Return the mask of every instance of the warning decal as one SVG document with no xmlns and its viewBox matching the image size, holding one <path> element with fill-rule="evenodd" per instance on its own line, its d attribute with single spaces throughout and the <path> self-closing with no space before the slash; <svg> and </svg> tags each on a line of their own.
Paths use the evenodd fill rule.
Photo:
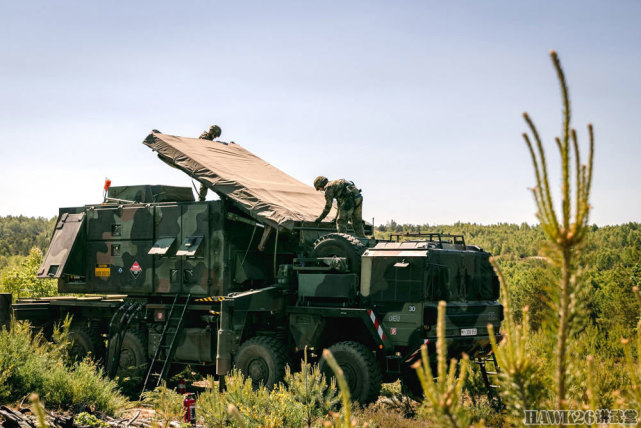
<svg viewBox="0 0 641 428">
<path fill-rule="evenodd" d="M 95 270 L 94 272 L 96 277 L 104 277 L 102 278 L 110 277 L 111 269 L 109 265 L 103 264 L 100 264 L 96 265 Z"/>
<path fill-rule="evenodd" d="M 134 278 L 138 278 L 138 277 L 142 271 L 142 269 L 136 260 L 131 267 L 130 270 L 130 271 Z"/>
</svg>

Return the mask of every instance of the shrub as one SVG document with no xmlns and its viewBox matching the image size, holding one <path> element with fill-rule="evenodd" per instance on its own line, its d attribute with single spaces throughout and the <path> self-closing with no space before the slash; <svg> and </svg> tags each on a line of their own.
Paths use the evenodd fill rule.
<svg viewBox="0 0 641 428">
<path fill-rule="evenodd" d="M 213 427 L 237 426 L 242 427 L 267 426 L 285 426 L 283 419 L 286 415 L 280 415 L 274 412 L 272 397 L 267 389 L 262 385 L 253 391 L 251 379 L 245 379 L 239 371 L 234 370 L 226 378 L 226 388 L 225 392 L 219 392 L 217 388 L 213 387 L 201 394 L 197 402 L 198 413 L 203 419 L 206 426 Z M 288 419 L 298 419 L 299 425 L 302 420 L 302 410 L 293 405 Z M 209 378 L 210 385 L 214 385 L 213 379 Z M 274 398 L 278 391 L 274 391 Z"/>
<path fill-rule="evenodd" d="M 34 247 L 30 251 L 28 256 L 17 267 L 9 268 L 4 274 L 1 281 L 2 288 L 18 297 L 41 297 L 52 296 L 57 293 L 57 288 L 56 281 L 51 279 L 45 279 L 41 280 L 36 278 L 37 272 L 43 260 L 43 252 L 38 248 Z"/>
<path fill-rule="evenodd" d="M 37 393 L 48 406 L 67 408 L 74 406 L 80 406 L 114 415 L 127 408 L 129 403 L 118 391 L 115 383 L 105 377 L 101 369 L 90 360 L 69 364 L 65 354 L 69 343 L 65 339 L 70 320 L 68 320 L 56 334 L 60 342 L 54 343 L 46 341 L 40 333 L 33 334 L 28 323 L 13 321 L 8 329 L 0 330 L 0 402 L 6 403 L 33 392 Z"/>
<path fill-rule="evenodd" d="M 304 418 L 304 425 L 311 427 L 313 422 L 326 415 L 337 407 L 339 400 L 336 390 L 335 380 L 332 378 L 329 385 L 317 365 L 312 367 L 307 361 L 307 355 L 305 355 L 305 359 L 302 363 L 300 372 L 292 373 L 288 366 L 286 370 L 285 383 L 278 388 L 285 392 L 284 396 L 289 396 L 293 400 L 303 404 Z"/>
<path fill-rule="evenodd" d="M 152 420 L 154 426 L 165 428 L 169 426 L 172 421 L 181 420 L 183 416 L 183 407 L 182 405 L 183 397 L 178 393 L 172 389 L 168 389 L 164 381 L 163 384 L 150 391 L 147 391 L 142 394 L 143 403 L 149 406 L 156 411 Z"/>
<path fill-rule="evenodd" d="M 74 422 L 78 425 L 87 427 L 91 427 L 108 428 L 109 424 L 99 419 L 95 416 L 86 412 L 82 412 L 74 418 Z"/>
<path fill-rule="evenodd" d="M 271 392 L 261 385 L 254 390 L 250 379 L 245 379 L 240 372 L 234 371 L 226 377 L 226 390 L 220 393 L 216 387 L 210 388 L 199 396 L 197 403 L 198 413 L 207 427 L 239 426 L 244 427 L 266 427 L 311 426 L 337 407 L 338 399 L 335 382 L 328 383 L 316 365 L 313 367 L 304 360 L 300 372 L 292 373 L 288 366 L 286 370 L 285 382 L 280 384 Z M 210 385 L 214 385 L 214 380 L 209 378 Z"/>
</svg>

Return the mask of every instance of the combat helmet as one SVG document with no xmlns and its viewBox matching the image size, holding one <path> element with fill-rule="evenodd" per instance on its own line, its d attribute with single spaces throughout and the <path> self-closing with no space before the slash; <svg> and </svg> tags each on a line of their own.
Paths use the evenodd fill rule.
<svg viewBox="0 0 641 428">
<path fill-rule="evenodd" d="M 199 137 L 199 139 L 213 140 L 219 137 L 221 137 L 220 136 L 222 132 L 221 128 L 217 125 L 212 125 L 209 129 L 208 131 L 204 131 Z"/>
<path fill-rule="evenodd" d="M 322 188 L 328 183 L 328 179 L 326 177 L 322 176 L 318 176 L 314 181 L 314 187 L 317 191 L 318 190 Z"/>
</svg>

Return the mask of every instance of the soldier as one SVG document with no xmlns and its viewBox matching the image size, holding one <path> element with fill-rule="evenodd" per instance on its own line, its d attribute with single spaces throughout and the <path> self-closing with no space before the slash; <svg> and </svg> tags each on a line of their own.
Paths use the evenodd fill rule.
<svg viewBox="0 0 641 428">
<path fill-rule="evenodd" d="M 220 127 L 216 125 L 214 125 L 210 127 L 208 131 L 204 131 L 199 137 L 201 139 L 212 140 L 212 141 L 216 138 L 220 137 L 220 136 L 222 132 Z"/>
<path fill-rule="evenodd" d="M 353 182 L 341 179 L 330 181 L 324 176 L 319 176 L 314 181 L 314 186 L 317 191 L 323 190 L 325 194 L 326 203 L 322 214 L 314 221 L 318 223 L 325 218 L 331 209 L 333 200 L 336 199 L 338 207 L 338 213 L 336 219 L 338 232 L 346 233 L 348 221 L 351 220 L 356 236 L 365 238 L 362 217 L 362 196 L 360 190 L 355 186 Z"/>
<path fill-rule="evenodd" d="M 216 125 L 212 125 L 208 131 L 204 131 L 199 137 L 199 139 L 203 139 L 212 141 L 216 138 L 220 137 L 222 132 L 220 127 Z M 201 183 L 200 188 L 198 194 L 198 201 L 206 201 L 206 195 L 208 190 L 206 186 Z"/>
</svg>

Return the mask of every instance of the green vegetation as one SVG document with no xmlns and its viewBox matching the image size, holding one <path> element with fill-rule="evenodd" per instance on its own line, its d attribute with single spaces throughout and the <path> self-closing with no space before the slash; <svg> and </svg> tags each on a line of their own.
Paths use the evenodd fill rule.
<svg viewBox="0 0 641 428">
<path fill-rule="evenodd" d="M 555 325 L 557 338 L 555 383 L 556 391 L 556 409 L 565 408 L 568 382 L 569 336 L 582 328 L 583 299 L 577 297 L 584 287 L 583 282 L 575 282 L 576 258 L 585 238 L 588 228 L 588 218 L 590 209 L 589 200 L 592 178 L 594 139 L 592 125 L 588 125 L 590 145 L 588 163 L 582 166 L 576 130 L 571 129 L 571 114 L 568 90 L 563 71 L 557 54 L 553 50 L 551 56 L 560 82 L 563 101 L 563 135 L 555 139 L 560 152 L 562 165 L 561 216 L 557 215 L 552 199 L 546 163 L 546 155 L 537 129 L 527 113 L 523 114 L 534 138 L 538 152 L 536 154 L 530 138 L 526 132 L 523 135 L 531 155 L 536 177 L 536 186 L 532 189 L 537 207 L 537 216 L 547 239 L 547 255 L 560 270 L 559 288 L 552 288 L 552 307 L 559 312 Z M 571 158 L 573 154 L 575 162 L 574 169 L 575 179 L 573 192 L 571 174 Z M 572 142 L 572 152 L 570 148 L 570 138 Z M 572 201 L 572 192 L 576 197 Z"/>
<path fill-rule="evenodd" d="M 180 420 L 183 414 L 182 405 L 183 397 L 173 389 L 167 388 L 166 384 L 164 383 L 153 390 L 144 392 L 142 396 L 143 403 L 156 411 L 152 422 L 156 427 L 163 428 L 167 428 L 173 420 Z"/>
<path fill-rule="evenodd" d="M 80 412 L 74 419 L 75 423 L 82 426 L 89 427 L 105 428 L 109 427 L 109 424 L 97 418 L 96 416 L 86 412 Z"/>
<path fill-rule="evenodd" d="M 332 411 L 337 409 L 339 400 L 336 391 L 336 385 L 332 382 L 328 384 L 318 368 L 303 361 L 300 372 L 292 373 L 289 367 L 286 372 L 285 382 L 276 386 L 272 393 L 262 386 L 253 391 L 251 380 L 245 378 L 237 371 L 226 377 L 226 390 L 220 393 L 216 386 L 200 394 L 197 403 L 197 413 L 208 427 L 225 427 L 229 426 L 246 427 L 262 427 L 315 426 Z M 210 378 L 210 384 L 214 386 L 214 381 Z"/>
<path fill-rule="evenodd" d="M 406 420 L 456 427 L 470 424 L 500 426 L 521 425 L 524 409 L 641 409 L 641 292 L 641 226 L 637 223 L 606 227 L 588 226 L 589 202 L 592 170 L 593 132 L 589 126 L 590 147 L 587 164 L 582 165 L 576 132 L 570 127 L 570 106 L 567 86 L 557 55 L 551 54 L 560 81 L 563 103 L 562 136 L 555 140 L 560 153 L 562 176 L 560 210 L 552 204 L 545 151 L 532 120 L 524 115 L 532 137 L 524 135 L 534 166 L 536 184 L 533 190 L 539 226 L 502 224 L 487 226 L 458 223 L 450 226 L 400 225 L 393 221 L 377 229 L 376 236 L 383 239 L 400 232 L 438 232 L 465 235 L 468 244 L 479 245 L 494 254 L 494 265 L 501 281 L 501 299 L 505 309 L 502 341 L 491 343 L 502 370 L 498 378 L 504 410 L 500 413 L 491 412 L 479 386 L 478 372 L 470 367 L 468 356 L 446 362 L 444 301 L 439 306 L 436 374 L 431 371 L 425 346 L 422 350 L 422 362 L 415 366 L 425 397 L 420 407 L 408 403 L 403 411 L 374 404 L 366 409 L 354 408 L 340 368 L 327 349 L 323 354 L 337 376 L 340 397 L 335 383 L 328 384 L 317 368 L 303 362 L 300 373 L 287 372 L 286 379 L 271 392 L 262 386 L 254 390 L 251 382 L 235 371 L 228 377 L 224 393 L 213 386 L 200 394 L 197 403 L 198 414 L 207 426 L 342 426 L 393 425 L 401 427 Z M 55 335 L 54 343 L 45 342 L 41 335 L 32 335 L 27 324 L 15 323 L 0 335 L 0 402 L 37 392 L 48 405 L 67 407 L 73 403 L 82 403 L 95 409 L 113 413 L 127 403 L 90 360 L 72 364 L 66 353 L 68 321 Z M 28 280 L 40 255 L 36 249 L 2 273 L 4 289 L 20 290 L 33 294 L 42 292 Z M 180 417 L 180 395 L 163 386 L 145 395 L 145 401 L 157 410 L 158 424 L 164 426 Z M 398 397 L 393 387 L 387 387 L 389 397 Z M 11 217 L 12 223 L 32 220 Z"/>
<path fill-rule="evenodd" d="M 433 373 L 430 365 L 426 345 L 421 346 L 422 359 L 414 365 L 424 393 L 425 399 L 422 412 L 437 419 L 440 424 L 456 427 L 465 427 L 469 425 L 469 412 L 463 407 L 463 387 L 468 376 L 469 362 L 469 356 L 464 354 L 460 365 L 457 365 L 457 359 L 452 359 L 448 365 L 447 356 L 447 345 L 444 339 L 446 330 L 445 315 L 446 302 L 441 301 L 438 308 L 437 331 L 437 372 Z"/>
<path fill-rule="evenodd" d="M 38 270 L 43 260 L 43 253 L 39 248 L 35 247 L 30 250 L 28 256 L 24 257 L 17 266 L 9 267 L 5 270 L 0 278 L 0 289 L 13 294 L 14 298 L 25 297 L 45 297 L 57 294 L 57 285 L 55 280 L 50 279 L 42 280 L 36 278 Z"/>
<path fill-rule="evenodd" d="M 27 323 L 15 322 L 7 329 L 0 330 L 0 403 L 6 403 L 18 400 L 36 392 L 49 408 L 70 408 L 74 406 L 84 407 L 114 415 L 126 408 L 128 401 L 118 392 L 116 383 L 105 378 L 101 369 L 89 360 L 73 362 L 68 353 L 71 343 L 68 337 L 68 331 L 71 319 L 67 319 L 63 326 L 55 330 L 53 342 L 46 341 L 41 333 L 34 334 Z"/>
<path fill-rule="evenodd" d="M 41 217 L 35 218 L 20 216 L 7 216 L 5 217 L 0 217 L 0 270 L 9 265 L 12 257 L 28 255 L 31 249 L 35 247 L 42 249 L 47 246 L 51 236 L 56 218 L 46 219 Z"/>
<path fill-rule="evenodd" d="M 37 280 L 35 276 L 43 258 L 43 252 L 47 247 L 55 222 L 55 218 L 50 219 L 19 216 L 0 217 L 0 292 L 10 292 L 16 297 L 42 297 L 56 294 L 56 286 L 54 280 Z"/>
</svg>

